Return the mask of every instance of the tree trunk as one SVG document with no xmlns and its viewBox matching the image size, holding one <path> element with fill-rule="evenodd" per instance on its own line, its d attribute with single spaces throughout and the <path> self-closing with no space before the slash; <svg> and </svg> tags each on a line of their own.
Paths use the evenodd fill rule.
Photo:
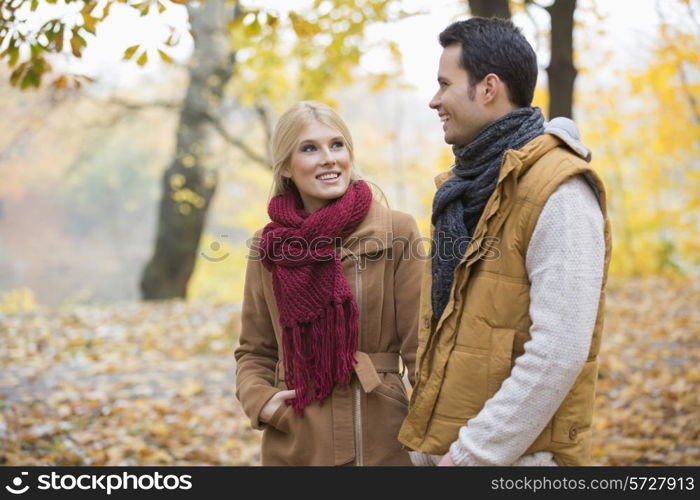
<svg viewBox="0 0 700 500">
<path fill-rule="evenodd" d="M 551 56 L 550 63 L 547 69 L 549 85 L 549 119 L 559 116 L 572 118 L 574 83 L 577 72 L 573 63 L 573 43 L 574 13 L 576 6 L 576 0 L 556 0 L 552 5 L 546 8 L 551 18 Z"/>
<path fill-rule="evenodd" d="M 238 8 L 238 3 L 234 8 L 224 0 L 208 0 L 195 7 L 187 5 L 191 25 L 194 37 L 194 52 L 189 68 L 190 79 L 177 131 L 175 158 L 162 176 L 162 191 L 154 254 L 144 269 L 140 284 L 143 300 L 155 300 L 173 298 L 186 298 L 187 285 L 194 269 L 197 251 L 210 203 L 217 187 L 218 178 L 217 171 L 207 166 L 207 161 L 211 126 L 207 116 L 216 116 L 221 103 L 224 87 L 231 77 L 236 55 L 231 49 L 226 27 Z"/>
<path fill-rule="evenodd" d="M 496 17 L 508 19 L 511 17 L 511 14 L 508 0 L 468 0 L 469 7 L 472 15 L 482 17 Z"/>
</svg>

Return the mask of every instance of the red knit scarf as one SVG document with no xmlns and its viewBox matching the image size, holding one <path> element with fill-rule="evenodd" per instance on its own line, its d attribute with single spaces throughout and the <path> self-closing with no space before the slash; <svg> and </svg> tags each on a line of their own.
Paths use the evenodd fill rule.
<svg viewBox="0 0 700 500">
<path fill-rule="evenodd" d="M 343 273 L 342 265 L 335 249 L 335 240 L 349 235 L 365 217 L 370 207 L 372 195 L 368 185 L 361 180 L 350 185 L 344 195 L 312 214 L 305 212 L 298 192 L 294 189 L 271 200 L 268 209 L 271 222 L 264 228 L 260 247 L 264 265 L 272 274 L 273 288 L 282 329 L 285 380 L 288 387 L 297 391 L 290 403 L 299 414 L 303 413 L 303 408 L 314 400 L 322 401 L 331 393 L 336 383 L 349 384 L 355 362 L 355 355 L 358 345 L 358 309 L 354 296 Z"/>
</svg>

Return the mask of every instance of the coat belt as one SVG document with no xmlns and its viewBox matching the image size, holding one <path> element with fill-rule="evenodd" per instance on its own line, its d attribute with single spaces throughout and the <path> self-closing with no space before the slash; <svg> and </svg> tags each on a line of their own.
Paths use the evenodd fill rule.
<svg viewBox="0 0 700 500">
<path fill-rule="evenodd" d="M 360 383 L 365 393 L 369 393 L 382 383 L 378 373 L 399 373 L 399 354 L 395 352 L 383 352 L 369 353 L 358 351 L 356 353 L 356 362 L 354 369 Z M 284 366 L 282 360 L 278 360 L 276 367 L 276 381 L 284 381 Z"/>
</svg>

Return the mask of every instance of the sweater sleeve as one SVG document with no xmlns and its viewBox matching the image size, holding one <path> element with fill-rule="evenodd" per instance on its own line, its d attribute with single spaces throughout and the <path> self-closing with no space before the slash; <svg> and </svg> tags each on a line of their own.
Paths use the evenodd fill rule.
<svg viewBox="0 0 700 500">
<path fill-rule="evenodd" d="M 591 188 L 582 176 L 577 176 L 563 183 L 549 198 L 540 215 L 526 252 L 526 267 L 531 284 L 529 313 L 531 318 L 530 339 L 524 346 L 524 353 L 518 357 L 510 375 L 477 415 L 460 429 L 457 440 L 452 443 L 449 454 L 457 465 L 511 465 L 517 462 L 551 419 L 575 381 L 587 358 L 596 318 L 603 274 L 605 248 L 603 217 L 597 200 Z"/>
</svg>

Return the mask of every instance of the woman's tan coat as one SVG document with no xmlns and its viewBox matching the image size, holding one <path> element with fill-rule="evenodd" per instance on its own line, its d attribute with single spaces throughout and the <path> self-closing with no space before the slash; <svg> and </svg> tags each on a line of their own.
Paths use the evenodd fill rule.
<svg viewBox="0 0 700 500">
<path fill-rule="evenodd" d="M 303 416 L 298 416 L 289 405 L 282 404 L 266 424 L 258 420 L 261 410 L 274 393 L 285 389 L 281 335 L 270 273 L 261 264 L 255 244 L 250 254 L 246 274 L 240 345 L 235 352 L 237 364 L 237 396 L 254 428 L 263 429 L 262 465 L 412 465 L 397 439 L 398 431 L 407 412 L 407 394 L 401 377 L 400 358 L 407 369 L 409 380 L 413 383 L 417 342 L 420 282 L 426 255 L 414 218 L 406 214 L 391 210 L 373 201 L 367 216 L 350 236 L 344 239 L 339 252 L 348 284 L 355 293 L 360 313 L 360 335 L 355 372 L 349 387 L 336 386 L 331 396 L 321 403 L 313 403 L 305 408 Z"/>
</svg>

